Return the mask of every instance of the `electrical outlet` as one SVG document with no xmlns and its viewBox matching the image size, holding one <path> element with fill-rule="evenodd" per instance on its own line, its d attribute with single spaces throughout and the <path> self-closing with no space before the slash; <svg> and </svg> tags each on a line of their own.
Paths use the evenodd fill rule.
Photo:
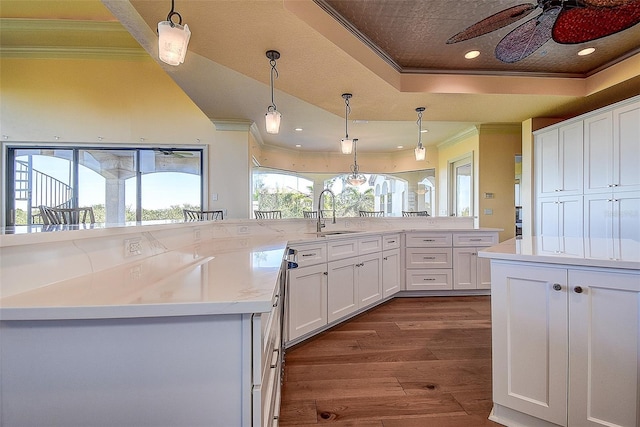
<svg viewBox="0 0 640 427">
<path fill-rule="evenodd" d="M 129 273 L 130 279 L 135 280 L 140 280 L 142 275 L 142 266 L 139 264 L 130 268 L 130 272 Z"/>
<path fill-rule="evenodd" d="M 124 254 L 125 258 L 140 255 L 142 255 L 142 238 L 133 238 L 131 239 L 124 239 Z"/>
<path fill-rule="evenodd" d="M 194 231 L 194 241 L 197 242 L 201 240 L 201 232 L 200 228 L 195 228 Z"/>
<path fill-rule="evenodd" d="M 352 224 L 351 225 L 351 221 L 347 220 L 345 222 L 345 228 L 351 228 Z"/>
<path fill-rule="evenodd" d="M 249 227 L 246 225 L 238 225 L 237 228 L 237 234 L 249 234 Z"/>
</svg>

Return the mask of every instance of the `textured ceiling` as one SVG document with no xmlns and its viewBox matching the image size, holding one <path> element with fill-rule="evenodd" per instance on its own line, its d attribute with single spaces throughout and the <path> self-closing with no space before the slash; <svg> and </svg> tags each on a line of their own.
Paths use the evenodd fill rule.
<svg viewBox="0 0 640 427">
<path fill-rule="evenodd" d="M 492 73 L 505 72 L 588 75 L 598 69 L 639 51 L 640 25 L 635 25 L 614 35 L 582 43 L 570 44 L 561 44 L 547 38 L 547 42 L 528 57 L 515 63 L 505 63 L 495 58 L 494 49 L 504 36 L 531 20 L 536 21 L 541 17 L 542 8 L 538 6 L 532 9 L 529 14 L 495 31 L 458 43 L 446 44 L 451 37 L 483 19 L 499 14 L 521 2 L 491 0 L 463 1 L 454 2 L 447 0 L 413 1 L 381 0 L 315 0 L 321 7 L 384 57 L 397 69 L 408 72 L 458 71 Z M 585 26 L 611 27 L 605 33 L 617 31 L 612 23 L 599 18 L 608 17 L 612 22 L 615 17 L 633 15 L 624 20 L 629 24 L 640 21 L 640 2 L 636 0 L 592 0 L 591 3 L 610 3 L 618 6 L 605 8 L 581 8 L 588 14 L 569 18 L 569 23 L 581 28 Z M 593 47 L 599 53 L 578 58 L 577 52 L 586 47 Z M 474 60 L 464 60 L 464 54 L 471 50 L 478 50 L 482 54 Z M 584 19 L 593 20 L 585 24 Z"/>
<path fill-rule="evenodd" d="M 636 25 L 617 34 L 598 40 L 602 47 L 589 57 L 576 57 L 578 46 L 566 46 L 550 40 L 527 59 L 510 65 L 496 60 L 493 51 L 497 43 L 521 22 L 516 22 L 495 32 L 454 44 L 445 43 L 450 37 L 490 15 L 520 3 L 516 1 L 372 0 L 326 1 L 322 7 L 312 0 L 175 0 L 175 8 L 192 31 L 186 62 L 177 68 L 157 62 L 212 121 L 255 121 L 265 144 L 297 150 L 335 153 L 345 127 L 343 92 L 353 93 L 349 135 L 359 139 L 358 151 L 389 152 L 402 145 L 408 152 L 417 141 L 415 107 L 426 106 L 422 127 L 429 130 L 422 141 L 427 145 L 439 144 L 475 125 L 490 123 L 518 123 L 532 117 L 569 117 L 640 93 L 640 26 Z M 157 61 L 157 22 L 165 20 L 172 3 L 168 0 L 28 0 L 0 0 L 0 44 L 3 52 L 49 55 L 47 44 L 58 44 L 72 56 L 75 50 L 111 56 L 147 55 Z M 274 48 L 283 54 L 278 61 L 279 78 L 275 81 L 275 101 L 283 116 L 280 134 L 271 136 L 263 131 L 263 117 L 270 100 L 268 61 L 264 52 Z M 464 60 L 461 55 L 472 48 L 481 49 L 481 56 L 473 61 Z M 335 11 L 348 5 L 343 17 Z M 346 22 L 350 12 L 354 14 L 353 23 Z M 329 4 L 337 9 L 328 14 Z M 589 77 L 581 76 L 603 69 Z"/>
</svg>

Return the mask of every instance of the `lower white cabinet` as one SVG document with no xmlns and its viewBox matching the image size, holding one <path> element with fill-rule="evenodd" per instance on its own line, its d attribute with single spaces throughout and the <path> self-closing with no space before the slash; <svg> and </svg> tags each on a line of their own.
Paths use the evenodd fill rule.
<svg viewBox="0 0 640 427">
<path fill-rule="evenodd" d="M 463 248 L 453 248 L 453 263 L 455 267 L 453 271 L 453 289 L 491 289 L 490 259 L 485 258 L 479 258 L 477 254 L 479 250 L 484 249 L 481 247 L 468 247 Z"/>
<path fill-rule="evenodd" d="M 506 425 L 533 426 L 537 427 L 556 426 L 580 427 L 603 426 L 635 427 L 640 421 L 639 361 L 640 337 L 640 282 L 637 272 L 611 269 L 543 265 L 534 263 L 492 261 L 493 382 L 494 408 L 491 419 Z"/>
<path fill-rule="evenodd" d="M 583 250 L 581 238 L 583 234 L 583 196 L 579 195 L 555 197 L 538 198 L 537 211 L 536 234 L 540 239 L 542 251 L 550 253 L 565 253 L 573 255 L 583 255 Z"/>
<path fill-rule="evenodd" d="M 375 302 L 382 299 L 382 255 L 378 252 L 328 263 L 328 287 L 327 296 L 328 322 L 333 322 Z"/>
<path fill-rule="evenodd" d="M 382 277 L 383 299 L 391 296 L 400 291 L 401 281 L 401 272 L 400 249 L 394 249 L 392 250 L 387 250 L 383 251 L 382 264 Z"/>
<path fill-rule="evenodd" d="M 327 312 L 327 286 L 328 282 L 327 263 L 288 270 L 288 283 L 287 287 L 288 303 L 288 332 L 287 341 L 292 340 L 322 327 L 328 323 Z"/>
</svg>

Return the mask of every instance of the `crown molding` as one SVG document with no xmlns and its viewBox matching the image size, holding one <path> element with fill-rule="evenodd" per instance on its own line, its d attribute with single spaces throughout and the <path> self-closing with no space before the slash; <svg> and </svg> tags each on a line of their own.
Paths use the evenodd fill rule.
<svg viewBox="0 0 640 427">
<path fill-rule="evenodd" d="M 473 126 L 457 134 L 437 145 L 438 149 L 446 148 L 454 145 L 470 137 L 479 135 L 479 126 Z"/>
<path fill-rule="evenodd" d="M 146 51 L 141 48 L 120 48 L 104 47 L 100 48 L 78 47 L 56 47 L 38 46 L 36 47 L 0 47 L 0 57 L 5 58 L 47 59 L 138 59 L 142 60 L 150 58 Z"/>
<path fill-rule="evenodd" d="M 215 126 L 217 131 L 243 131 L 250 132 L 254 122 L 248 120 L 234 119 L 210 119 Z M 257 132 L 257 127 L 255 131 Z"/>
</svg>

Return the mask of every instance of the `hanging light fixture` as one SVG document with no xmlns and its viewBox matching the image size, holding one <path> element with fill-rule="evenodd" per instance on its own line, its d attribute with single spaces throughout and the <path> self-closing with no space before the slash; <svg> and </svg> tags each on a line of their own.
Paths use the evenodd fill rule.
<svg viewBox="0 0 640 427">
<path fill-rule="evenodd" d="M 182 26 L 182 18 L 179 13 L 174 11 L 174 0 L 171 0 L 171 9 L 167 17 L 166 21 L 162 21 L 158 23 L 159 59 L 167 64 L 176 66 L 183 63 L 187 51 L 187 47 L 191 34 L 188 25 Z M 171 18 L 178 16 L 178 24 L 174 23 Z"/>
<path fill-rule="evenodd" d="M 345 137 L 341 141 L 341 152 L 344 154 L 349 154 L 353 151 L 354 141 L 356 140 L 349 139 L 348 132 L 348 117 L 350 110 L 349 100 L 353 95 L 349 93 L 343 93 L 342 97 L 345 101 Z"/>
<path fill-rule="evenodd" d="M 359 173 L 359 168 L 357 164 L 357 143 L 358 139 L 352 139 L 354 156 L 354 163 L 351 167 L 351 174 L 346 178 L 347 183 L 353 186 L 360 186 L 366 182 L 366 178 L 364 175 Z"/>
<path fill-rule="evenodd" d="M 280 52 L 273 50 L 268 50 L 266 54 L 267 59 L 268 57 L 271 68 L 270 73 L 271 99 L 271 105 L 269 105 L 265 116 L 266 122 L 266 131 L 270 134 L 278 134 L 281 120 L 281 113 L 278 112 L 274 101 L 274 78 L 278 78 L 278 72 L 276 66 L 276 60 L 280 58 Z"/>
<path fill-rule="evenodd" d="M 426 150 L 422 143 L 421 139 L 422 129 L 421 124 L 422 126 L 422 115 L 426 108 L 424 107 L 419 107 L 415 109 L 418 115 L 417 126 L 418 124 L 418 141 L 417 145 L 415 149 L 415 160 L 420 161 L 425 160 L 426 154 Z"/>
</svg>

